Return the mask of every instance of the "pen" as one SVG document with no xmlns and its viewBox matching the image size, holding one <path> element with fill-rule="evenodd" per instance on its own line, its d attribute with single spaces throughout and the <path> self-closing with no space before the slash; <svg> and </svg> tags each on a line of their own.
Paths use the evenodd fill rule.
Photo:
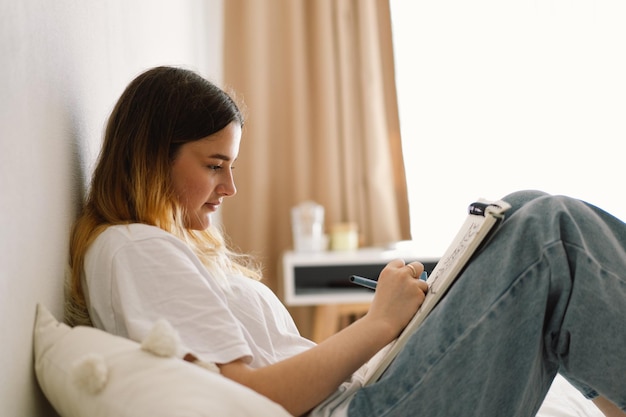
<svg viewBox="0 0 626 417">
<path fill-rule="evenodd" d="M 350 281 L 356 284 L 372 289 L 376 289 L 377 283 L 377 281 L 373 280 L 363 277 L 355 275 L 351 275 L 353 276 L 350 276 Z"/>
<path fill-rule="evenodd" d="M 356 284 L 372 289 L 376 289 L 377 283 L 377 281 L 363 277 L 355 275 L 351 275 L 353 276 L 350 276 L 350 281 Z M 420 276 L 420 280 L 427 281 L 428 274 L 424 270 Z"/>
</svg>

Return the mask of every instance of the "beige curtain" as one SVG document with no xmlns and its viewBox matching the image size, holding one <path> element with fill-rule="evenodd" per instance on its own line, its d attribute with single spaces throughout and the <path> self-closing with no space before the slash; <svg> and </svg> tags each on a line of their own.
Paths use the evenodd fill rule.
<svg viewBox="0 0 626 417">
<path fill-rule="evenodd" d="M 235 175 L 238 191 L 237 196 L 226 201 L 222 215 L 224 228 L 235 247 L 257 256 L 265 266 L 266 283 L 276 291 L 279 287 L 278 263 L 282 252 L 292 247 L 290 216 L 291 207 L 305 200 L 313 200 L 325 207 L 327 231 L 332 223 L 349 221 L 358 223 L 363 245 L 382 245 L 409 237 L 408 204 L 400 140 L 394 77 L 389 5 L 387 0 L 226 0 L 225 5 L 225 83 L 246 105 L 248 114 Z"/>
</svg>

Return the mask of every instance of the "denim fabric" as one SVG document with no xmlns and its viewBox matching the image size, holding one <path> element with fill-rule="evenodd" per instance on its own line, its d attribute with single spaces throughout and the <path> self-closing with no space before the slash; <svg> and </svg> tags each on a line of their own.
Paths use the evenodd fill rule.
<svg viewBox="0 0 626 417">
<path fill-rule="evenodd" d="M 441 302 L 422 325 L 378 382 L 358 391 L 348 406 L 350 416 L 480 416 L 535 416 L 556 373 L 560 373 L 591 398 L 599 393 L 626 410 L 626 256 L 626 224 L 597 208 L 570 198 L 528 191 L 513 194 L 503 199 L 514 206 L 488 243 L 474 258 Z"/>
</svg>

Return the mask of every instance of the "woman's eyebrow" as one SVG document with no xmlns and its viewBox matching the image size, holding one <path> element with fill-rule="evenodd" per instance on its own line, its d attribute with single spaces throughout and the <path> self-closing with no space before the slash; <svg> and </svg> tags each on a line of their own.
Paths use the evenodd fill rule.
<svg viewBox="0 0 626 417">
<path fill-rule="evenodd" d="M 224 161 L 227 162 L 231 161 L 231 157 L 230 157 L 226 155 L 217 153 L 218 154 L 214 154 L 208 155 L 208 159 L 209 158 L 219 159 Z"/>
</svg>

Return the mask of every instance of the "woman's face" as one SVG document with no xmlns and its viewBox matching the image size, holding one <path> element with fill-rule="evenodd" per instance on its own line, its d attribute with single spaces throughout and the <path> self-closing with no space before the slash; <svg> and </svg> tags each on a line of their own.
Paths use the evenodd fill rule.
<svg viewBox="0 0 626 417">
<path fill-rule="evenodd" d="M 236 191 L 232 171 L 234 162 L 238 156 L 241 137 L 241 128 L 238 124 L 233 122 L 220 131 L 202 139 L 186 143 L 181 146 L 172 164 L 171 174 L 174 193 L 185 212 L 185 227 L 196 230 L 203 230 L 210 226 L 210 214 L 216 211 L 224 198 L 234 195 Z"/>
</svg>

